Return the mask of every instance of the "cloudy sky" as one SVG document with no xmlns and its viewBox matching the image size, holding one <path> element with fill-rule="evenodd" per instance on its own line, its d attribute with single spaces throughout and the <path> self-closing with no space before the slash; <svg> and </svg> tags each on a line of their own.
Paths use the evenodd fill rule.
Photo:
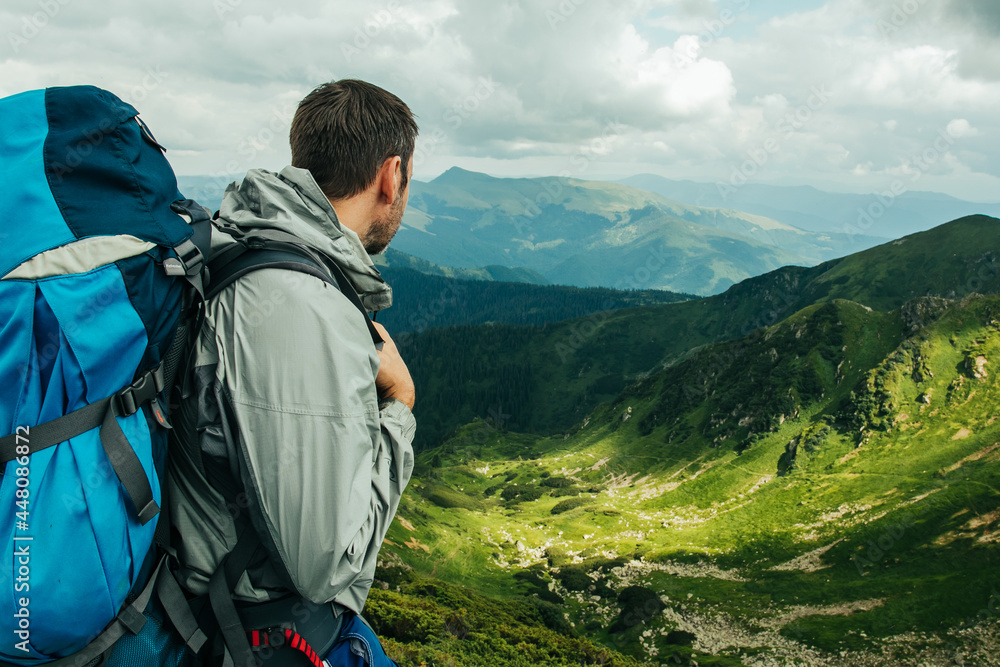
<svg viewBox="0 0 1000 667">
<path fill-rule="evenodd" d="M 138 107 L 180 174 L 237 174 L 253 167 L 279 168 L 288 162 L 287 131 L 297 101 L 315 85 L 335 78 L 363 78 L 387 88 L 409 103 L 421 126 L 415 177 L 426 181 L 455 165 L 500 176 L 562 175 L 583 178 L 618 178 L 644 172 L 727 185 L 744 183 L 807 184 L 833 191 L 875 192 L 901 184 L 908 190 L 931 190 L 979 201 L 1000 202 L 1000 2 L 993 0 L 387 0 L 368 3 L 301 0 L 180 0 L 149 2 L 124 0 L 5 0 L 0 11 L 0 96 L 45 86 L 92 83 L 109 89 Z"/>
</svg>

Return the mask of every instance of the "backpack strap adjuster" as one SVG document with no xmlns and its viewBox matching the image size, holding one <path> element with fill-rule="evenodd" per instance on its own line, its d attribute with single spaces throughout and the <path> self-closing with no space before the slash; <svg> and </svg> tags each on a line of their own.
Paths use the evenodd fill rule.
<svg viewBox="0 0 1000 667">
<path fill-rule="evenodd" d="M 172 276 L 194 276 L 200 273 L 204 265 L 204 255 L 195 243 L 189 239 L 176 246 L 174 249 L 177 254 L 177 258 L 168 258 L 164 260 L 163 267 L 166 274 Z"/>
<path fill-rule="evenodd" d="M 144 374 L 131 385 L 115 395 L 115 406 L 119 416 L 126 417 L 135 414 L 141 406 L 154 400 L 163 389 L 165 385 L 164 371 L 162 364 Z"/>
<path fill-rule="evenodd" d="M 284 629 L 278 628 L 267 631 L 267 637 L 269 645 L 276 648 L 285 645 L 286 641 L 286 638 Z"/>
</svg>

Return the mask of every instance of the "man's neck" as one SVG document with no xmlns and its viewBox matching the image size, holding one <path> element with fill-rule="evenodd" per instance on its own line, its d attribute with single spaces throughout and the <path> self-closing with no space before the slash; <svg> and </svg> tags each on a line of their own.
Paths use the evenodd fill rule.
<svg viewBox="0 0 1000 667">
<path fill-rule="evenodd" d="M 355 232 L 363 243 L 370 224 L 370 208 L 363 195 L 337 200 L 329 200 L 341 225 Z"/>
</svg>

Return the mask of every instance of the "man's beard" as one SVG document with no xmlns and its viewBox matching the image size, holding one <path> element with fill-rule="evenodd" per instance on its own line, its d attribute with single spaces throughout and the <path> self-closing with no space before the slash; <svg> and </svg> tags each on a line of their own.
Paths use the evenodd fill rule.
<svg viewBox="0 0 1000 667">
<path fill-rule="evenodd" d="M 388 215 L 373 220 L 363 241 L 364 248 L 369 255 L 379 254 L 386 249 L 399 228 L 405 208 L 405 204 L 402 196 L 397 196 Z"/>
</svg>

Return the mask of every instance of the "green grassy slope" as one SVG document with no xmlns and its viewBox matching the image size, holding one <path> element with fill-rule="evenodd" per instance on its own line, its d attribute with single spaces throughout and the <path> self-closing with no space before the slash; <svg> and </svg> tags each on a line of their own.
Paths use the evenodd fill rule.
<svg viewBox="0 0 1000 667">
<path fill-rule="evenodd" d="M 471 281 L 501 281 L 511 283 L 525 283 L 535 285 L 548 285 L 549 281 L 539 273 L 522 267 L 488 266 L 481 268 L 467 268 L 463 269 L 438 265 L 388 247 L 384 253 L 372 257 L 373 261 L 381 272 L 398 269 L 415 271 L 427 275 Z"/>
<path fill-rule="evenodd" d="M 698 346 L 744 337 L 760 327 L 769 326 L 814 303 L 846 298 L 882 311 L 894 309 L 913 298 L 930 295 L 952 297 L 977 292 L 1000 292 L 1000 266 L 995 248 L 1000 247 L 1000 220 L 976 215 L 814 268 L 788 267 L 744 281 L 718 296 L 680 303 L 595 314 L 585 318 L 537 327 L 461 327 L 424 333 L 410 338 L 402 349 L 418 387 L 419 446 L 433 446 L 458 425 L 491 415 L 512 430 L 549 434 L 565 432 L 589 414 L 597 404 L 614 399 L 626 387 L 657 369 L 676 362 Z"/>
<path fill-rule="evenodd" d="M 462 280 L 423 273 L 405 268 L 385 267 L 380 270 L 384 279 L 392 286 L 394 305 L 378 314 L 378 321 L 386 326 L 398 343 L 400 334 L 463 324 L 487 324 L 500 323 L 520 325 L 542 324 L 587 316 L 596 312 L 684 301 L 695 297 L 657 290 L 627 291 L 602 288 L 579 288 L 564 286 L 537 285 L 496 281 Z"/>
<path fill-rule="evenodd" d="M 646 664 L 880 664 L 995 664 L 1000 620 L 1000 429 L 994 409 L 1000 399 L 1000 296 L 973 296 L 955 302 L 926 297 L 885 313 L 829 295 L 749 338 L 706 346 L 628 388 L 613 401 L 598 408 L 570 434 L 548 437 L 507 433 L 495 419 L 467 424 L 444 445 L 424 453 L 383 552 L 382 576 L 399 606 L 428 601 L 420 586 L 430 577 L 475 589 L 499 614 L 510 605 L 531 604 L 536 621 L 556 605 L 570 625 L 557 633 L 588 638 Z M 423 639 L 400 635 L 400 651 L 442 650 L 457 664 L 474 664 L 461 643 L 439 632 Z M 464 609 L 467 602 L 435 600 L 447 610 Z M 583 650 L 575 645 L 557 659 Z"/>
</svg>

